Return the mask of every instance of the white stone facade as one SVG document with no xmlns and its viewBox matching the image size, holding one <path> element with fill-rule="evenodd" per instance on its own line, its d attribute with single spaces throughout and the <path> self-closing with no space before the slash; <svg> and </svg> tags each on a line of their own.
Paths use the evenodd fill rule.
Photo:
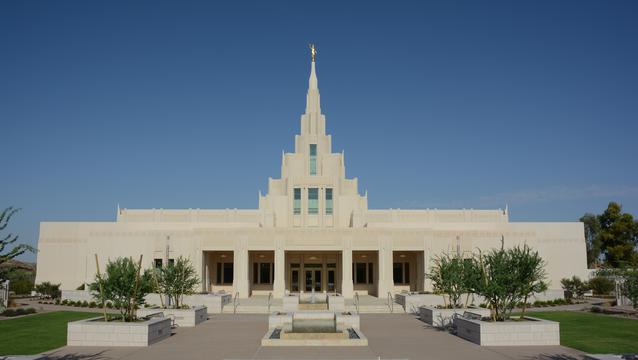
<svg viewBox="0 0 638 360">
<path fill-rule="evenodd" d="M 368 195 L 359 193 L 357 178 L 346 178 L 344 152 L 333 152 L 331 135 L 326 134 L 326 118 L 322 115 L 315 65 L 312 61 L 305 113 L 301 117 L 300 133 L 295 136 L 294 152 L 282 154 L 281 178 L 268 180 L 268 193 L 259 196 L 257 209 L 240 210 L 236 209 L 211 210 L 205 209 L 118 209 L 116 220 L 111 222 L 41 222 L 39 239 L 37 282 L 48 281 L 62 284 L 62 289 L 71 290 L 94 279 L 95 273 L 94 253 L 103 261 L 123 256 L 137 257 L 142 253 L 146 267 L 181 256 L 190 257 L 200 271 L 202 291 L 223 291 L 243 297 L 272 294 L 279 299 L 286 292 L 337 292 L 350 299 L 356 293 L 386 297 L 388 293 L 431 290 L 425 278 L 432 256 L 448 251 L 469 253 L 477 248 L 487 249 L 499 246 L 504 238 L 505 247 L 526 243 L 539 251 L 546 261 L 551 288 L 559 290 L 561 277 L 586 276 L 586 260 L 583 224 L 579 222 L 559 223 L 509 222 L 508 210 L 368 209 Z"/>
</svg>

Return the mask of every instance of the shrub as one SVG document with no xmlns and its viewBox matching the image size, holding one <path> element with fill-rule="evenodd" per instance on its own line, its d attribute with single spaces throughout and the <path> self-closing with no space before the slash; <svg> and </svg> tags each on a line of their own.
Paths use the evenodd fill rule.
<svg viewBox="0 0 638 360">
<path fill-rule="evenodd" d="M 11 317 L 16 316 L 16 310 L 12 309 L 6 309 L 0 314 L 4 316 Z"/>
<path fill-rule="evenodd" d="M 61 302 L 60 299 L 56 299 L 54 303 L 56 304 L 54 305 L 60 305 Z"/>
<path fill-rule="evenodd" d="M 60 289 L 59 289 L 61 284 L 53 284 L 47 281 L 48 282 L 42 282 L 42 283 L 35 286 L 35 291 L 41 296 L 47 298 L 55 299 L 60 297 L 61 293 Z"/>
<path fill-rule="evenodd" d="M 91 308 L 93 308 L 97 307 L 97 303 L 95 301 L 91 301 L 89 304 L 90 309 Z"/>
<path fill-rule="evenodd" d="M 88 301 L 84 300 L 81 304 L 81 307 L 88 307 L 89 305 Z"/>
<path fill-rule="evenodd" d="M 80 307 L 82 306 L 82 302 L 78 300 L 78 302 L 77 300 L 74 304 L 75 307 Z"/>
<path fill-rule="evenodd" d="M 34 308 L 27 308 L 26 311 L 27 314 L 31 314 L 36 313 L 36 309 Z"/>
<path fill-rule="evenodd" d="M 571 278 L 563 278 L 561 281 L 561 285 L 565 292 L 565 296 L 568 298 L 577 297 L 575 298 L 579 299 L 583 298 L 585 292 L 589 289 L 587 282 L 583 282 L 578 276 L 574 276 Z"/>
<path fill-rule="evenodd" d="M 85 285 L 83 282 L 81 285 L 76 288 L 76 290 L 85 290 Z"/>
<path fill-rule="evenodd" d="M 67 305 L 68 303 L 68 299 L 65 299 L 61 301 L 60 304 L 63 305 Z"/>
<path fill-rule="evenodd" d="M 106 307 L 110 309 L 113 308 L 113 304 L 110 302 L 106 302 Z"/>
<path fill-rule="evenodd" d="M 607 277 L 603 276 L 595 276 L 589 280 L 588 284 L 590 289 L 593 290 L 594 295 L 608 295 L 615 290 L 615 282 Z"/>
</svg>

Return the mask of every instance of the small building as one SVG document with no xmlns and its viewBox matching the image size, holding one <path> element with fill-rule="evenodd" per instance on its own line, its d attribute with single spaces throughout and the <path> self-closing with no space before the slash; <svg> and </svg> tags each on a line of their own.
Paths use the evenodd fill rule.
<svg viewBox="0 0 638 360">
<path fill-rule="evenodd" d="M 359 194 L 357 178 L 346 178 L 344 154 L 332 152 L 331 136 L 326 133 L 326 120 L 321 110 L 314 56 L 311 65 L 305 113 L 301 117 L 300 133 L 295 136 L 295 152 L 282 154 L 281 178 L 268 180 L 268 194 L 260 195 L 258 209 L 118 209 L 115 222 L 41 222 L 37 261 L 37 282 L 48 281 L 61 284 L 62 289 L 72 290 L 95 279 L 94 253 L 102 259 L 143 255 L 144 267 L 159 266 L 180 256 L 189 257 L 200 271 L 202 291 L 224 291 L 244 297 L 272 293 L 274 297 L 282 297 L 285 292 L 337 292 L 350 299 L 355 292 L 384 298 L 389 293 L 430 290 L 430 285 L 425 277 L 434 256 L 443 252 L 471 253 L 477 249 L 487 250 L 501 245 L 502 240 L 506 246 L 526 243 L 538 251 L 546 261 L 551 289 L 560 289 L 560 279 L 577 275 L 584 279 L 587 275 L 584 230 L 581 222 L 510 222 L 507 209 L 481 210 L 437 210 L 369 209 L 367 194 Z"/>
</svg>

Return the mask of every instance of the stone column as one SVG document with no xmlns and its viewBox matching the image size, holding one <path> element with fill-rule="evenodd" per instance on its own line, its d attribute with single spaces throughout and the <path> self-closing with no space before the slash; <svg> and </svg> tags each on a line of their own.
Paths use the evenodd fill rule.
<svg viewBox="0 0 638 360">
<path fill-rule="evenodd" d="M 393 257 L 392 242 L 388 239 L 382 239 L 379 243 L 379 272 L 378 295 L 379 298 L 386 298 L 389 291 L 392 292 L 394 287 L 393 274 Z"/>
<path fill-rule="evenodd" d="M 245 298 L 249 297 L 249 274 L 248 270 L 249 262 L 248 250 L 247 248 L 246 239 L 242 239 L 236 242 L 233 257 L 234 264 L 233 267 L 233 287 L 234 293 L 238 292 L 240 298 Z"/>
<path fill-rule="evenodd" d="M 353 286 L 352 273 L 352 239 L 344 239 L 344 246 L 342 252 L 341 271 L 342 275 L 341 288 L 341 292 L 344 298 L 352 298 L 354 294 Z"/>
<path fill-rule="evenodd" d="M 422 291 L 424 290 L 425 282 L 425 262 L 424 256 L 425 252 L 423 251 L 417 251 L 416 254 L 416 290 L 418 291 Z"/>
<path fill-rule="evenodd" d="M 274 260 L 274 272 L 273 293 L 274 298 L 281 298 L 284 296 L 285 288 L 285 253 L 283 245 L 283 241 L 278 239 L 275 241 Z"/>
</svg>

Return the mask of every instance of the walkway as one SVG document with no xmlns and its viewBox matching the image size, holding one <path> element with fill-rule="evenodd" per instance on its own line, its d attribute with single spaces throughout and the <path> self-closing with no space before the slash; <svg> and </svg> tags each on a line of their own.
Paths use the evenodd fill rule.
<svg viewBox="0 0 638 360">
<path fill-rule="evenodd" d="M 177 329 L 172 337 L 147 348 L 96 348 L 66 347 L 52 352 L 47 359 L 125 359 L 129 360 L 198 359 L 368 359 L 431 359 L 435 360 L 458 359 L 492 360 L 533 359 L 582 359 L 582 353 L 572 349 L 559 346 L 547 347 L 481 347 L 444 332 L 439 331 L 427 326 L 410 314 L 363 314 L 361 321 L 361 329 L 369 340 L 369 346 L 358 348 L 333 347 L 313 348 L 304 347 L 288 348 L 260 347 L 260 341 L 267 329 L 267 315 L 247 314 L 229 315 L 223 314 L 213 316 L 207 321 L 194 328 L 185 328 Z"/>
</svg>

